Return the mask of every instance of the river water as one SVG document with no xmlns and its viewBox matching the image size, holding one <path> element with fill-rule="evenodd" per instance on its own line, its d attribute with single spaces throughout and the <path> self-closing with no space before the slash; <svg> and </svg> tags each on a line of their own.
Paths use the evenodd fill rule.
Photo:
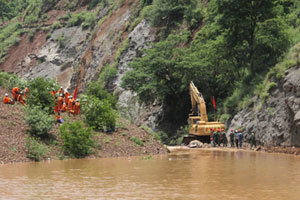
<svg viewBox="0 0 300 200">
<path fill-rule="evenodd" d="M 28 199 L 32 200 L 39 199 L 110 199 L 151 199 L 166 200 L 170 199 L 187 200 L 225 200 L 229 199 L 246 200 L 300 200 L 300 157 L 289 155 L 248 152 L 192 151 L 187 153 L 170 154 L 161 156 L 154 156 L 149 159 L 139 157 L 127 158 L 88 159 L 60 161 L 53 161 L 37 163 L 24 163 L 0 165 L 0 199 Z"/>
</svg>

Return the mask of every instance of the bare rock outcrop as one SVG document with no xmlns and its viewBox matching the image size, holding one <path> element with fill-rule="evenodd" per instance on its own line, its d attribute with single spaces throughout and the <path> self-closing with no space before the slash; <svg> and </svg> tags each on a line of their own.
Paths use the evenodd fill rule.
<svg viewBox="0 0 300 200">
<path fill-rule="evenodd" d="M 229 130 L 232 128 L 243 127 L 245 131 L 246 140 L 249 132 L 254 132 L 260 144 L 274 146 L 300 146 L 300 66 L 294 67 L 286 71 L 286 75 L 284 79 L 277 83 L 277 87 L 272 89 L 268 98 L 264 104 L 262 105 L 259 99 L 255 96 L 252 100 L 253 103 L 251 108 L 245 109 L 235 115 L 230 125 Z"/>
<path fill-rule="evenodd" d="M 122 78 L 126 72 L 130 70 L 128 64 L 136 57 L 142 54 L 141 50 L 149 47 L 149 44 L 155 40 L 155 32 L 144 19 L 140 24 L 138 24 L 132 32 L 128 35 L 129 41 L 129 48 L 121 55 L 118 67 L 118 72 L 117 77 L 114 83 L 115 92 L 118 96 L 119 102 L 119 108 L 123 115 L 132 121 L 137 125 L 146 124 L 153 129 L 156 128 L 159 121 L 159 117 L 162 113 L 162 106 L 159 102 L 155 102 L 151 105 L 146 106 L 138 101 L 138 96 L 130 91 L 124 90 L 121 86 Z"/>
</svg>

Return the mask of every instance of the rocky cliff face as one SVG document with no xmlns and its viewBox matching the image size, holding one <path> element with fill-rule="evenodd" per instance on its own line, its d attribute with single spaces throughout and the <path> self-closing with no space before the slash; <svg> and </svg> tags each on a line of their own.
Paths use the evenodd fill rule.
<svg viewBox="0 0 300 200">
<path fill-rule="evenodd" d="M 300 65 L 287 70 L 285 78 L 281 81 L 277 83 L 277 87 L 272 89 L 268 98 L 264 104 L 260 107 L 260 101 L 256 96 L 252 100 L 252 108 L 245 109 L 235 115 L 230 125 L 229 130 L 241 127 L 245 128 L 245 135 L 247 139 L 249 133 L 254 132 L 258 141 L 263 145 L 296 146 L 300 147 Z"/>
<path fill-rule="evenodd" d="M 118 72 L 117 77 L 114 83 L 115 87 L 115 92 L 119 98 L 119 107 L 123 115 L 127 118 L 134 122 L 135 124 L 140 125 L 144 123 L 153 129 L 155 129 L 159 123 L 159 119 L 162 114 L 162 105 L 156 102 L 149 106 L 144 105 L 139 103 L 137 95 L 130 91 L 124 90 L 121 86 L 122 78 L 126 72 L 131 69 L 127 65 L 137 56 L 141 56 L 142 53 L 141 50 L 149 47 L 148 45 L 155 40 L 155 32 L 144 19 L 128 36 L 129 40 L 129 48 L 121 55 L 118 67 Z"/>
<path fill-rule="evenodd" d="M 19 45 L 14 47 L 7 60 L 1 67 L 5 71 L 10 71 L 16 73 L 22 77 L 30 79 L 41 77 L 52 78 L 56 79 L 60 86 L 67 88 L 72 92 L 76 85 L 79 85 L 79 92 L 83 92 L 87 85 L 92 81 L 98 79 L 99 75 L 105 67 L 114 63 L 117 52 L 124 42 L 128 40 L 128 48 L 123 51 L 118 60 L 117 71 L 117 78 L 112 82 L 113 88 L 112 89 L 119 99 L 120 111 L 126 118 L 138 125 L 145 124 L 154 129 L 157 125 L 162 112 L 162 105 L 156 102 L 152 106 L 140 104 L 136 95 L 121 88 L 121 80 L 124 74 L 129 70 L 128 65 L 136 56 L 142 56 L 141 50 L 148 47 L 150 43 L 155 40 L 156 32 L 146 21 L 142 21 L 129 33 L 128 28 L 132 20 L 132 15 L 136 15 L 139 3 L 139 0 L 125 0 L 118 9 L 112 10 L 108 6 L 98 10 L 97 17 L 97 21 L 103 21 L 96 26 L 85 30 L 80 26 L 66 27 L 60 28 L 55 30 L 47 40 L 46 33 L 41 32 L 36 34 L 33 41 L 29 42 L 28 38 L 24 36 Z M 48 14 L 52 23 L 65 13 L 58 11 L 53 8 Z M 50 12 L 54 14 L 50 18 Z"/>
</svg>

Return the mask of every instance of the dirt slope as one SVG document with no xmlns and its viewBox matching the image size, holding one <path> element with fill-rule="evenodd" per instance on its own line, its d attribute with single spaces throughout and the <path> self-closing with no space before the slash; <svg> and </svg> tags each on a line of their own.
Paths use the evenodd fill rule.
<svg viewBox="0 0 300 200">
<path fill-rule="evenodd" d="M 89 156 L 89 158 L 109 157 L 144 156 L 146 155 L 163 154 L 167 153 L 166 149 L 147 132 L 123 120 L 118 124 L 123 124 L 115 133 L 107 133 L 95 132 L 94 141 L 102 148 L 94 149 L 94 153 Z M 23 105 L 17 103 L 14 105 L 6 105 L 1 102 L 0 107 L 0 164 L 16 162 L 27 162 L 31 160 L 26 157 L 26 146 L 25 148 L 28 127 L 25 123 L 23 118 L 24 114 Z M 46 159 L 61 159 L 62 158 L 63 151 L 61 147 L 62 142 L 60 141 L 58 130 L 59 126 L 57 123 L 50 133 L 57 140 L 59 145 L 52 143 L 48 145 L 50 152 Z M 79 117 L 68 117 L 66 113 L 64 118 L 71 121 L 83 119 Z M 7 89 L 0 89 L 1 101 L 5 93 L 11 95 Z M 143 146 L 136 144 L 132 139 L 133 137 L 138 138 L 143 142 Z M 67 154 L 64 158 L 68 158 Z"/>
</svg>

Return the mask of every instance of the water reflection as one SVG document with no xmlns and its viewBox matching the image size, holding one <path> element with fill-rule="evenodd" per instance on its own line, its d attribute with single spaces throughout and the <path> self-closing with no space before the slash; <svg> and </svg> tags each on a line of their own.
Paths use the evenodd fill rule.
<svg viewBox="0 0 300 200">
<path fill-rule="evenodd" d="M 299 157 L 283 155 L 242 152 L 197 151 L 155 157 L 149 160 L 143 160 L 139 157 L 133 158 L 115 158 L 83 160 L 55 161 L 40 163 L 31 163 L 7 165 L 0 166 L 0 199 L 196 199 L 275 199 L 299 199 L 300 192 L 299 188 L 300 182 L 300 161 Z"/>
</svg>

